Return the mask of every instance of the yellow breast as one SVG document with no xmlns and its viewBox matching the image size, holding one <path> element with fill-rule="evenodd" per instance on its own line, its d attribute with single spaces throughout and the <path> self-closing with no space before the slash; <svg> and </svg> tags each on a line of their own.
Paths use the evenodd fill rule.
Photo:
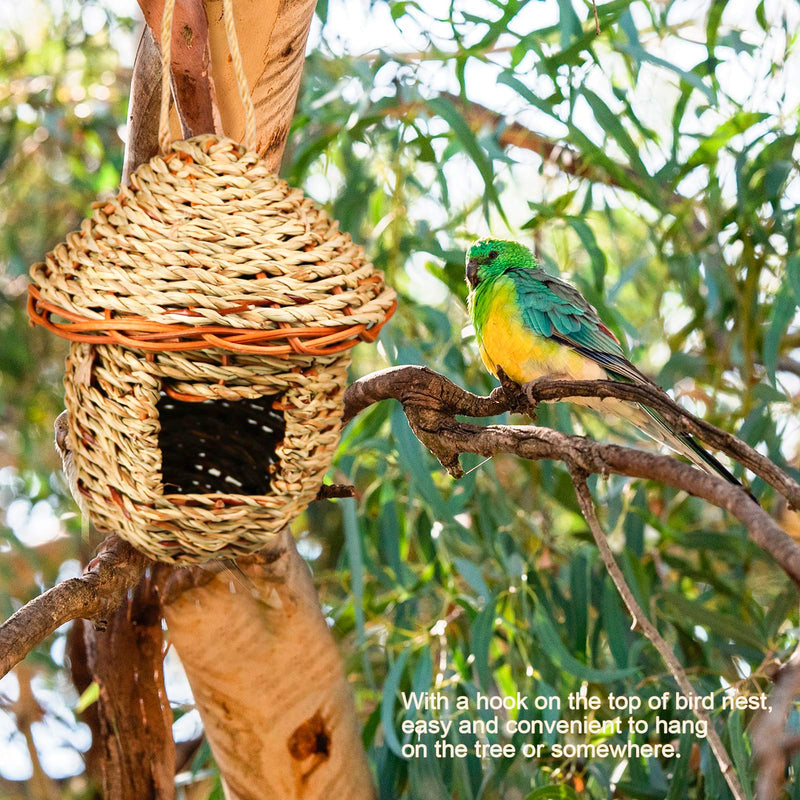
<svg viewBox="0 0 800 800">
<path fill-rule="evenodd" d="M 607 377 L 605 370 L 595 362 L 565 345 L 561 345 L 534 333 L 523 322 L 518 313 L 514 287 L 510 283 L 497 288 L 484 323 L 478 335 L 478 346 L 483 361 L 488 370 L 497 376 L 497 368 L 501 367 L 506 374 L 517 383 L 525 383 L 547 375 L 566 377 L 577 380 L 603 379 Z"/>
</svg>

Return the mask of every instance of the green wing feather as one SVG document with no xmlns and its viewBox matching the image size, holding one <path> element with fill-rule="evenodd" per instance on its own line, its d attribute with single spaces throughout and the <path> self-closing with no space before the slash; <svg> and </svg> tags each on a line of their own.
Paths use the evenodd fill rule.
<svg viewBox="0 0 800 800">
<path fill-rule="evenodd" d="M 521 269 L 511 269 L 505 274 L 514 281 L 517 290 L 523 321 L 537 334 L 570 347 L 604 367 L 608 373 L 610 379 L 652 385 L 652 381 L 629 362 L 620 343 L 614 335 L 604 324 L 595 310 L 575 288 L 541 270 Z"/>
</svg>

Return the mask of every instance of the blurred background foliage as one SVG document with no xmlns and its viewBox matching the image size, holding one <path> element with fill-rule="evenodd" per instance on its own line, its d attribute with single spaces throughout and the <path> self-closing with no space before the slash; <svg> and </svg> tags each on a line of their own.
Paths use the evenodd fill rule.
<svg viewBox="0 0 800 800">
<path fill-rule="evenodd" d="M 800 293 L 798 140 L 800 4 L 795 0 L 615 0 L 598 4 L 598 36 L 591 4 L 580 0 L 320 1 L 283 174 L 329 208 L 399 291 L 401 306 L 376 347 L 355 349 L 352 377 L 392 364 L 426 364 L 475 392 L 491 390 L 466 323 L 463 253 L 470 240 L 486 233 L 525 240 L 549 271 L 570 276 L 632 350 L 633 359 L 693 412 L 734 433 L 800 477 Z M 356 484 L 358 499 L 314 504 L 295 526 L 353 684 L 381 799 L 728 798 L 728 791 L 704 740 L 649 733 L 650 741 L 676 739 L 683 758 L 667 760 L 402 759 L 400 691 L 439 690 L 454 700 L 459 695 L 659 694 L 676 689 L 656 653 L 631 626 L 580 516 L 566 472 L 559 463 L 463 459 L 469 474 L 453 482 L 414 438 L 397 404 L 384 403 L 363 413 L 346 430 L 331 477 Z M 0 257 L 0 504 L 3 554 L 0 563 L 4 614 L 76 569 L 84 546 L 52 449 L 52 420 L 61 408 L 63 343 L 26 324 L 26 268 L 73 229 L 98 195 L 113 189 L 119 174 L 135 16 L 133 3 L 38 0 L 0 13 Z M 796 596 L 788 581 L 725 513 L 671 489 L 612 476 L 591 484 L 627 580 L 703 694 L 767 690 L 774 664 L 798 643 Z M 79 754 L 88 746 L 88 732 L 75 718 L 64 662 L 64 632 L 59 632 L 0 685 L 0 797 L 90 797 Z M 648 447 L 626 431 L 558 404 L 539 410 L 539 424 Z M 714 715 L 744 786 L 754 785 L 745 712 Z M 207 748 L 202 747 L 178 780 L 183 797 L 222 797 Z M 197 738 L 200 726 L 175 660 L 167 665 L 178 740 Z M 792 534 L 800 531 L 797 518 L 756 479 L 753 491 Z M 785 796 L 800 799 L 796 759 Z"/>
</svg>

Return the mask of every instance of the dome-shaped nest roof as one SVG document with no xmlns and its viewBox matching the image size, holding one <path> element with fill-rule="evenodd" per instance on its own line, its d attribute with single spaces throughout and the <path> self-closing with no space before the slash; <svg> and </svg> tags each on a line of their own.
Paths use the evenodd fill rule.
<svg viewBox="0 0 800 800">
<path fill-rule="evenodd" d="M 95 204 L 93 216 L 30 270 L 33 279 L 29 307 L 32 320 L 71 340 L 99 344 L 119 344 L 150 351 L 188 350 L 215 347 L 241 353 L 325 355 L 347 349 L 362 339 L 373 340 L 396 306 L 395 296 L 358 247 L 319 206 L 273 174 L 259 157 L 231 139 L 205 135 L 172 144 L 167 153 L 140 166 L 114 199 Z"/>
</svg>

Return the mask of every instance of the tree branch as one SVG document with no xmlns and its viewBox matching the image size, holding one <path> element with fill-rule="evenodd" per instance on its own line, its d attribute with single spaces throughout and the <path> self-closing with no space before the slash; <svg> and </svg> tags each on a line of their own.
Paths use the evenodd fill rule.
<svg viewBox="0 0 800 800">
<path fill-rule="evenodd" d="M 781 795 L 786 777 L 786 761 L 798 748 L 798 736 L 787 736 L 785 729 L 786 720 L 800 691 L 800 647 L 798 647 L 777 675 L 774 688 L 770 695 L 768 709 L 760 713 L 753 725 L 751 735 L 753 754 L 757 769 L 756 796 L 759 800 L 777 800 Z"/>
<path fill-rule="evenodd" d="M 800 586 L 800 547 L 741 488 L 671 457 L 614 445 L 602 444 L 542 427 L 498 425 L 479 426 L 456 421 L 456 415 L 486 416 L 519 409 L 518 402 L 509 403 L 504 390 L 498 388 L 488 397 L 480 397 L 461 389 L 444 377 L 427 368 L 407 366 L 380 371 L 357 381 L 346 390 L 344 419 L 348 420 L 372 403 L 393 397 L 401 401 L 412 430 L 454 477 L 461 477 L 459 454 L 468 453 L 489 457 L 503 452 L 534 460 L 551 459 L 563 461 L 571 468 L 604 475 L 611 473 L 653 480 L 690 493 L 728 511 L 744 524 L 754 542 L 771 555 L 796 584 Z M 773 465 L 767 469 L 760 456 L 740 442 L 734 447 L 725 433 L 703 422 L 704 437 L 713 435 L 730 449 L 747 457 L 755 471 L 785 493 L 790 502 L 799 498 L 797 484 Z M 541 381 L 530 387 L 532 395 L 540 394 L 553 400 L 581 390 L 583 396 L 618 396 L 625 400 L 626 386 L 604 382 L 575 382 L 561 388 L 558 381 Z M 636 395 L 637 400 L 658 398 L 660 406 L 685 420 L 688 429 L 702 423 L 676 405 L 675 410 L 657 394 Z"/>
<path fill-rule="evenodd" d="M 356 381 L 346 390 L 344 423 L 368 406 L 383 399 L 395 398 L 407 405 L 474 417 L 492 416 L 510 411 L 534 415 L 537 402 L 552 402 L 579 397 L 612 398 L 645 404 L 657 411 L 679 431 L 695 435 L 711 446 L 724 452 L 760 477 L 785 497 L 793 508 L 800 508 L 800 484 L 770 460 L 736 437 L 689 413 L 658 388 L 606 381 L 568 381 L 543 378 L 527 385 L 524 391 L 513 396 L 506 390 L 498 388 L 488 397 L 482 397 L 461 389 L 444 377 L 425 367 L 401 366 L 377 372 Z"/>
<path fill-rule="evenodd" d="M 777 370 L 782 371 L 789 372 L 798 376 L 800 376 L 800 362 L 788 355 L 779 357 L 777 364 Z"/>
<path fill-rule="evenodd" d="M 126 596 L 110 621 L 106 631 L 98 633 L 83 626 L 92 677 L 100 690 L 97 705 L 99 722 L 97 747 L 102 754 L 99 765 L 104 797 L 115 800 L 175 800 L 175 748 L 172 733 L 172 711 L 167 700 L 163 666 L 164 644 L 160 602 L 160 586 L 171 568 L 165 565 L 154 564 Z"/>
<path fill-rule="evenodd" d="M 474 417 L 493 416 L 507 412 L 511 407 L 501 391 L 486 397 L 474 394 L 457 386 L 445 377 L 427 367 L 407 365 L 387 368 L 356 380 L 346 390 L 344 398 L 344 410 L 342 424 L 346 425 L 354 417 L 373 404 L 388 399 L 396 399 L 406 406 Z"/>
<path fill-rule="evenodd" d="M 81 577 L 65 580 L 27 603 L 0 626 L 0 676 L 4 675 L 27 655 L 36 645 L 62 625 L 76 618 L 91 619 L 98 630 L 104 629 L 109 618 L 123 602 L 129 589 L 139 581 L 149 560 L 117 536 L 111 536 L 101 544 L 97 555 L 88 566 Z"/>
<path fill-rule="evenodd" d="M 616 561 L 597 517 L 584 473 L 573 467 L 570 472 L 579 505 L 596 543 L 606 568 L 633 620 L 633 629 L 641 631 L 657 650 L 684 695 L 691 699 L 699 698 L 683 668 L 669 645 L 646 616 L 626 582 L 623 574 Z M 719 736 L 707 711 L 698 702 L 691 707 L 695 716 L 706 724 L 708 743 L 735 800 L 745 800 L 745 795 L 734 769 L 732 762 Z"/>
<path fill-rule="evenodd" d="M 533 404 L 537 402 L 548 402 L 577 397 L 613 398 L 644 404 L 659 412 L 676 430 L 696 436 L 712 447 L 723 452 L 760 477 L 785 497 L 793 508 L 800 508 L 800 484 L 779 468 L 776 464 L 736 437 L 689 413 L 658 388 L 607 381 L 560 381 L 549 379 L 543 379 L 528 385 L 526 394 Z"/>
</svg>

